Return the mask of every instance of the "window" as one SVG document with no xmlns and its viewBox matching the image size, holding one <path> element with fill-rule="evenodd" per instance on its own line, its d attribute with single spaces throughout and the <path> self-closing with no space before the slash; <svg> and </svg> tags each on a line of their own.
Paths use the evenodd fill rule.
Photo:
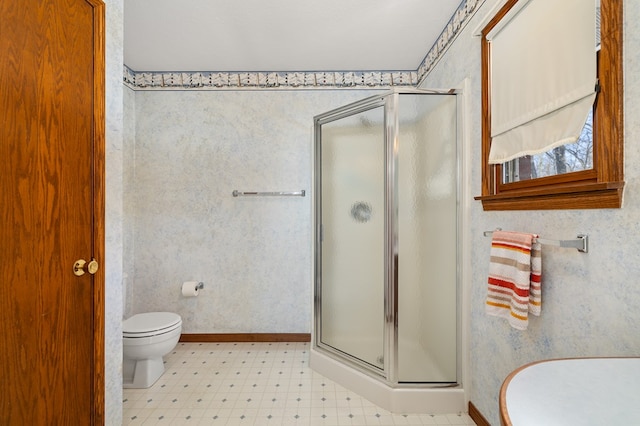
<svg viewBox="0 0 640 426">
<path fill-rule="evenodd" d="M 578 209 L 591 208 L 618 208 L 622 205 L 623 179 L 623 147 L 622 2 L 618 0 L 601 0 L 600 23 L 600 37 L 601 46 L 597 58 L 597 73 L 599 84 L 599 92 L 593 107 L 592 120 L 586 123 L 579 143 L 563 145 L 543 154 L 521 157 L 515 161 L 498 164 L 489 164 L 489 154 L 491 147 L 491 97 L 490 92 L 491 44 L 486 37 L 519 1 L 509 0 L 483 30 L 482 49 L 482 195 L 475 198 L 482 201 L 484 210 Z"/>
<path fill-rule="evenodd" d="M 593 169 L 593 112 L 588 114 L 580 135 L 575 143 L 562 145 L 540 154 L 526 155 L 502 164 L 502 180 L 504 184 L 586 170 Z"/>
</svg>

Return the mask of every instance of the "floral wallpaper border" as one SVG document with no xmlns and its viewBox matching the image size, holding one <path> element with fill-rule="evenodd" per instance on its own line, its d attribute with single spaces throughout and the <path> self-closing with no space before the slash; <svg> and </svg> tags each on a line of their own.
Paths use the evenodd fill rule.
<svg viewBox="0 0 640 426">
<path fill-rule="evenodd" d="M 192 88 L 205 89 L 274 88 L 348 88 L 361 87 L 368 88 L 384 86 L 414 86 L 418 83 L 417 72 L 413 71 L 383 72 L 220 72 L 136 72 L 125 66 L 124 73 L 124 83 L 135 89 L 187 89 Z"/>
<path fill-rule="evenodd" d="M 205 90 L 272 89 L 351 88 L 361 88 L 368 89 L 382 87 L 416 87 L 430 71 L 485 0 L 464 0 L 460 5 L 416 71 L 354 71 L 332 72 L 166 72 L 137 72 L 124 65 L 124 84 L 135 90 L 174 90 L 192 89 Z"/>
</svg>

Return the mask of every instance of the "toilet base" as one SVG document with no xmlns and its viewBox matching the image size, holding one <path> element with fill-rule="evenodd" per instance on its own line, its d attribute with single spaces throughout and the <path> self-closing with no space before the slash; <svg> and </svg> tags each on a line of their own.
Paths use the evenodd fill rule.
<svg viewBox="0 0 640 426">
<path fill-rule="evenodd" d="M 123 359 L 123 388 L 134 388 L 139 389 L 151 387 L 162 375 L 165 369 L 162 357 L 146 359 L 137 360 L 133 359 Z"/>
</svg>

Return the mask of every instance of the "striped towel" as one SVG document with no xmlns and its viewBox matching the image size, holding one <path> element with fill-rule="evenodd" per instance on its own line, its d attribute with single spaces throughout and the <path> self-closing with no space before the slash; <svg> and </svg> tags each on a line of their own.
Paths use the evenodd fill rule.
<svg viewBox="0 0 640 426">
<path fill-rule="evenodd" d="M 525 330 L 528 325 L 528 313 L 539 316 L 541 312 L 541 249 L 540 244 L 534 241 L 537 235 L 500 231 L 493 231 L 488 282 L 488 292 L 486 302 L 486 314 L 508 319 L 510 325 L 519 330 Z"/>
</svg>

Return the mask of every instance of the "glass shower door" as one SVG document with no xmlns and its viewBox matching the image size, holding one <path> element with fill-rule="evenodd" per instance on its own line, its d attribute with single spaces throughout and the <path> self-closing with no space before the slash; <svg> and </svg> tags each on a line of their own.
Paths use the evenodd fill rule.
<svg viewBox="0 0 640 426">
<path fill-rule="evenodd" d="M 457 379 L 457 157 L 457 100 L 455 95 L 401 95 L 397 96 L 398 119 L 396 157 L 397 161 L 396 188 L 398 206 L 395 221 L 398 261 L 397 270 L 397 380 L 402 383 L 455 383 Z"/>
<path fill-rule="evenodd" d="M 320 127 L 320 145 L 315 148 L 321 157 L 320 184 L 321 215 L 317 219 L 320 223 L 320 242 L 319 257 L 321 284 L 320 322 L 318 323 L 320 343 L 358 360 L 382 370 L 384 349 L 385 225 L 385 117 L 384 106 L 380 102 L 376 105 L 365 106 L 363 111 L 328 118 Z"/>
</svg>

